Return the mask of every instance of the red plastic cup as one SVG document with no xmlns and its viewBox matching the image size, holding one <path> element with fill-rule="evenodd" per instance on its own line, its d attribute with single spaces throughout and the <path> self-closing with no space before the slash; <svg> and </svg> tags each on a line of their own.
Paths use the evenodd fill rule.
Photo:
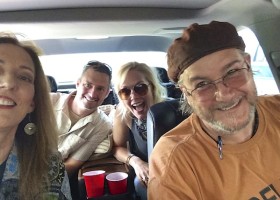
<svg viewBox="0 0 280 200">
<path fill-rule="evenodd" d="M 105 171 L 101 170 L 96 170 L 94 171 L 90 171 L 83 173 L 84 180 L 86 188 L 87 196 L 89 198 L 102 196 L 104 193 L 104 185 L 105 175 Z"/>
<path fill-rule="evenodd" d="M 127 191 L 127 180 L 128 174 L 123 172 L 115 172 L 107 175 L 106 178 L 108 183 L 109 191 L 112 195 L 126 193 Z"/>
</svg>

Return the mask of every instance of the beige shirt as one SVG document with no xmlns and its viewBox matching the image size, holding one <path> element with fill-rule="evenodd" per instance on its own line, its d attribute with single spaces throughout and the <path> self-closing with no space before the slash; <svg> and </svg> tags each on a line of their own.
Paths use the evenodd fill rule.
<svg viewBox="0 0 280 200">
<path fill-rule="evenodd" d="M 82 161 L 86 161 L 90 157 L 97 147 L 112 131 L 112 122 L 104 112 L 99 109 L 93 113 L 79 120 L 72 127 L 69 115 L 68 102 L 70 98 L 76 92 L 72 92 L 71 94 L 56 93 L 52 93 L 51 97 L 57 121 L 59 132 L 58 150 L 61 152 L 63 159 L 69 158 L 70 157 L 77 160 Z"/>
<path fill-rule="evenodd" d="M 217 143 L 213 140 L 201 129 L 197 116 L 193 114 L 172 130 L 160 138 L 152 153 L 149 166 L 150 180 L 148 187 L 148 200 L 197 200 L 223 200 L 278 199 L 280 192 L 280 95 L 275 96 L 259 97 L 257 108 L 259 119 L 259 125 L 256 134 L 249 140 L 240 144 L 228 145 L 223 145 L 223 159 L 220 161 Z"/>
</svg>

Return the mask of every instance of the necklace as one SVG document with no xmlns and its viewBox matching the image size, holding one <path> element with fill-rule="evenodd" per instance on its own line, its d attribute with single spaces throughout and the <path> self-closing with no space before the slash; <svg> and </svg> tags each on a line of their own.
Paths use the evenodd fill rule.
<svg viewBox="0 0 280 200">
<path fill-rule="evenodd" d="M 253 130 L 251 138 L 254 136 L 257 131 L 259 123 L 259 119 L 257 111 L 255 113 L 255 119 L 254 123 Z"/>
<path fill-rule="evenodd" d="M 217 146 L 219 153 L 219 157 L 222 161 L 223 157 L 223 153 L 222 150 L 223 142 L 221 136 L 218 136 Z M 257 111 L 255 111 L 255 118 L 253 128 L 251 139 L 254 136 L 257 131 L 259 123 L 259 119 Z"/>
<path fill-rule="evenodd" d="M 142 139 L 146 141 L 147 139 L 147 134 L 146 121 L 145 119 L 141 120 L 136 118 L 135 121 L 136 119 L 136 126 L 138 130 L 140 135 L 142 138 Z"/>
</svg>

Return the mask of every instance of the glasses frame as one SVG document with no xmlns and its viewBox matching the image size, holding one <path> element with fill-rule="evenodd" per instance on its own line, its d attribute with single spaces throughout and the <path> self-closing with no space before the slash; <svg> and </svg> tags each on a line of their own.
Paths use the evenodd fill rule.
<svg viewBox="0 0 280 200">
<path fill-rule="evenodd" d="M 118 92 L 118 96 L 119 96 L 121 100 L 128 100 L 131 94 L 132 89 L 136 94 L 140 96 L 144 96 L 148 93 L 150 84 L 144 83 L 139 83 L 135 85 L 131 88 L 129 88 L 125 87 L 119 90 Z M 138 85 L 142 85 L 146 87 L 145 92 L 145 94 L 139 94 L 137 91 L 137 88 L 136 90 L 134 89 L 138 87 L 136 86 L 140 86 Z M 122 91 L 124 91 L 125 90 L 129 90 L 129 93 L 125 94 L 127 93 L 123 92 L 124 95 L 122 95 Z"/>
<path fill-rule="evenodd" d="M 232 87 L 231 86 L 226 84 L 225 82 L 226 78 L 233 75 L 233 73 L 236 73 L 241 71 L 242 70 L 247 70 L 249 72 L 251 71 L 251 67 L 250 66 L 246 61 L 247 60 L 244 60 L 241 65 L 242 67 L 245 63 L 246 65 L 246 67 L 244 67 L 237 69 L 232 73 L 227 73 L 221 77 L 202 86 L 197 87 L 190 91 L 191 92 L 187 91 L 186 92 L 188 96 L 193 96 L 193 92 L 202 87 L 208 85 L 214 85 L 215 89 L 214 95 L 217 90 L 217 84 L 221 82 L 222 82 L 224 86 L 228 87 Z M 191 90 L 186 88 L 185 88 L 187 90 Z M 239 87 L 242 86 L 241 84 Z"/>
</svg>

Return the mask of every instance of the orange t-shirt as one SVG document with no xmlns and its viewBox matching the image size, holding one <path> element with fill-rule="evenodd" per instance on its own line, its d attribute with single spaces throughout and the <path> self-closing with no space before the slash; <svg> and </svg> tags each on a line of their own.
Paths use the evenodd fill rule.
<svg viewBox="0 0 280 200">
<path fill-rule="evenodd" d="M 220 161 L 217 143 L 213 140 L 201 129 L 197 116 L 193 114 L 172 130 L 160 138 L 153 151 L 149 162 L 150 168 L 150 179 L 148 189 L 148 200 L 179 200 L 197 199 L 212 200 L 249 200 L 276 199 L 280 199 L 280 95 L 259 97 L 257 106 L 257 110 L 259 118 L 259 125 L 256 133 L 251 139 L 241 144 L 224 145 L 222 149 L 224 158 Z"/>
</svg>

